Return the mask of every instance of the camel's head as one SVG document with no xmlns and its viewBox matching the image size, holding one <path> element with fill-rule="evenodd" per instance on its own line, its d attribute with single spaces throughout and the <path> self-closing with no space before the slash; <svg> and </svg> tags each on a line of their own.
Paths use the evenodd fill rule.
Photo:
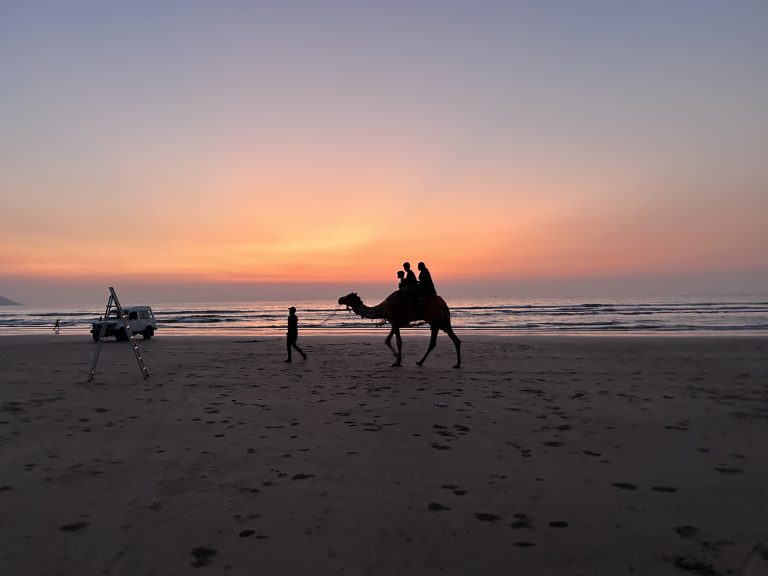
<svg viewBox="0 0 768 576">
<path fill-rule="evenodd" d="M 354 308 L 362 304 L 362 299 L 355 293 L 353 292 L 345 296 L 340 297 L 338 301 L 338 305 L 346 305 L 347 309 Z"/>
</svg>

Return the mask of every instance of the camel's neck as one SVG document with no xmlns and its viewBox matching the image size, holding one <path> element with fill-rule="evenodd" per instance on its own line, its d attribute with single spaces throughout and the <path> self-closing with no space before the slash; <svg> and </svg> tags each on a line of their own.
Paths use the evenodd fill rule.
<svg viewBox="0 0 768 576">
<path fill-rule="evenodd" d="M 372 307 L 366 306 L 361 300 L 360 304 L 353 307 L 353 311 L 358 315 L 364 318 L 371 319 L 380 319 L 384 318 L 384 304 L 383 302 L 376 306 Z"/>
</svg>

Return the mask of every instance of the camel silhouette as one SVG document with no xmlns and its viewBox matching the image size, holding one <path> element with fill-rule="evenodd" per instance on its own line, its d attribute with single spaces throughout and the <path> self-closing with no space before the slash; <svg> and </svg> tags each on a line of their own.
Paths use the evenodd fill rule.
<svg viewBox="0 0 768 576">
<path fill-rule="evenodd" d="M 426 300 L 420 301 L 406 290 L 399 290 L 389 295 L 384 301 L 373 307 L 366 306 L 358 295 L 353 292 L 338 299 L 339 305 L 345 305 L 356 314 L 364 318 L 383 320 L 391 325 L 391 330 L 385 341 L 395 357 L 395 361 L 392 366 L 401 367 L 402 351 L 402 341 L 399 329 L 407 326 L 414 322 L 424 321 L 430 325 L 431 335 L 429 345 L 424 355 L 417 363 L 420 367 L 435 347 L 439 330 L 443 330 L 452 340 L 456 349 L 457 361 L 453 368 L 460 368 L 461 362 L 460 347 L 461 343 L 451 327 L 449 308 L 443 299 L 437 295 L 429 296 Z M 392 346 L 391 341 L 394 335 L 398 349 Z"/>
</svg>

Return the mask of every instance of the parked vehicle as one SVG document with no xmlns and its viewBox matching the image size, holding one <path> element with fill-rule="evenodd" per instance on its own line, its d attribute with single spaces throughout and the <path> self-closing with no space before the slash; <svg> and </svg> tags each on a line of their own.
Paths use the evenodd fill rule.
<svg viewBox="0 0 768 576">
<path fill-rule="evenodd" d="M 141 334 L 144 339 L 150 339 L 157 328 L 156 321 L 151 306 L 135 306 L 123 307 L 131 332 L 135 335 Z M 114 336 L 119 342 L 129 339 L 123 323 L 119 317 L 116 309 L 113 309 L 106 320 L 105 337 Z M 100 317 L 98 321 L 93 321 L 91 331 L 94 342 L 98 342 L 104 318 Z"/>
</svg>

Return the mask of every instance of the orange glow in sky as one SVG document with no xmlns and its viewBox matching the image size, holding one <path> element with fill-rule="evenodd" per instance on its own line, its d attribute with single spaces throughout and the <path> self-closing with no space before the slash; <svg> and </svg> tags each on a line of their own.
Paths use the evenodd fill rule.
<svg viewBox="0 0 768 576">
<path fill-rule="evenodd" d="M 302 2 L 293 8 L 233 6 L 155 7 L 149 19 L 138 6 L 133 18 L 107 7 L 97 14 L 83 6 L 37 8 L 23 3 L 4 10 L 0 31 L 0 69 L 5 80 L 0 112 L 0 294 L 11 296 L 6 288 L 119 278 L 216 283 L 392 282 L 402 261 L 425 261 L 437 281 L 481 281 L 506 289 L 519 279 L 556 279 L 745 271 L 768 277 L 768 171 L 763 153 L 768 149 L 768 84 L 766 74 L 768 8 L 760 3 L 726 7 L 683 1 L 668 9 L 660 26 L 651 6 L 625 4 L 601 8 L 598 18 L 568 2 L 547 7 L 489 2 L 483 9 L 439 4 L 440 10 L 355 7 L 339 15 Z"/>
</svg>

